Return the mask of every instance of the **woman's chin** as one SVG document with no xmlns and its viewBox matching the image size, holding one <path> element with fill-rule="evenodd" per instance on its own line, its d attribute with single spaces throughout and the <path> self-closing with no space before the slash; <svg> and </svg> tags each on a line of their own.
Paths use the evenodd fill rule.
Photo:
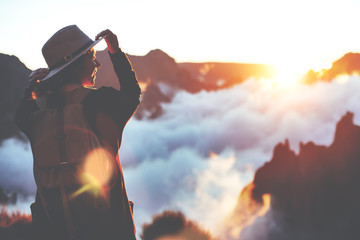
<svg viewBox="0 0 360 240">
<path fill-rule="evenodd" d="M 89 78 L 87 81 L 83 81 L 82 85 L 85 87 L 91 87 L 95 85 L 95 80 L 96 76 L 92 77 L 91 80 Z"/>
<path fill-rule="evenodd" d="M 92 83 L 83 83 L 82 86 L 87 87 L 92 87 L 96 84 L 94 82 Z"/>
</svg>

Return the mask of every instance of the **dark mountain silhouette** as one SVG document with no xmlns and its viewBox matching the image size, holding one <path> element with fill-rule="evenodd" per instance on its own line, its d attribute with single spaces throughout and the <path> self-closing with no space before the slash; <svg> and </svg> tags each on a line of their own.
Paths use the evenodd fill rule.
<svg viewBox="0 0 360 240">
<path fill-rule="evenodd" d="M 198 63 L 178 63 L 171 57 L 161 50 L 157 49 L 151 51 L 144 56 L 139 56 L 127 55 L 130 60 L 139 80 L 144 83 L 149 84 L 157 84 L 162 83 L 170 86 L 174 88 L 181 89 L 193 93 L 203 90 L 211 91 L 229 87 L 238 84 L 251 77 L 257 78 L 264 77 L 271 77 L 275 75 L 275 69 L 269 65 L 259 64 L 225 63 L 210 62 Z M 97 57 L 104 67 L 99 69 L 97 75 L 99 79 L 107 79 L 101 83 L 109 86 L 118 87 L 116 77 L 111 70 L 110 58 L 107 55 L 107 50 L 97 52 Z"/>
<path fill-rule="evenodd" d="M 133 56 L 128 54 L 128 57 L 142 86 L 146 86 L 146 90 L 142 93 L 142 102 L 135 116 L 139 119 L 144 117 L 153 118 L 160 116 L 163 111 L 160 105 L 162 103 L 170 102 L 172 97 L 173 93 L 180 89 L 193 93 L 201 90 L 203 86 L 199 82 L 192 78 L 188 72 L 178 67 L 178 65 L 175 60 L 159 49 L 151 51 L 144 56 Z M 105 85 L 119 88 L 118 81 L 112 68 L 111 62 L 106 50 L 97 52 L 97 57 L 99 61 L 104 67 L 99 69 L 98 74 L 97 72 L 98 85 Z M 161 91 L 160 86 L 164 86 L 171 89 L 171 92 L 165 92 Z"/>
<path fill-rule="evenodd" d="M 316 72 L 313 70 L 308 71 L 304 79 L 305 82 L 310 84 L 315 82 L 319 80 L 328 81 L 330 81 L 338 76 L 343 75 L 351 75 L 355 74 L 360 75 L 360 53 L 351 53 L 351 52 L 346 54 L 342 57 L 334 62 L 333 63 L 331 68 L 329 69 L 324 69 L 318 72 Z"/>
<path fill-rule="evenodd" d="M 0 91 L 0 144 L 1 140 L 15 136 L 19 138 L 24 139 L 23 138 L 13 121 L 14 116 L 18 105 L 23 97 L 24 90 L 27 85 L 27 79 L 31 71 L 16 57 L 3 54 L 0 54 L 0 82 L 1 86 Z"/>
<path fill-rule="evenodd" d="M 195 79 L 191 77 L 189 73 L 185 70 L 179 67 L 175 60 L 164 52 L 158 49 L 151 51 L 144 56 L 133 56 L 129 55 L 130 60 L 136 72 L 139 79 L 147 83 L 162 83 L 166 84 L 175 88 L 182 89 L 187 91 L 193 93 L 197 92 L 203 89 L 203 85 Z"/>
<path fill-rule="evenodd" d="M 191 93 L 195 93 L 202 90 L 211 91 L 227 88 L 240 83 L 251 77 L 257 78 L 274 76 L 275 72 L 270 65 L 254 64 L 226 63 L 178 63 L 171 57 L 161 50 L 157 49 L 151 51 L 144 56 L 138 56 L 128 55 L 139 80 L 146 89 L 143 94 L 142 102 L 135 116 L 140 119 L 144 117 L 155 118 L 161 115 L 163 111 L 160 104 L 170 102 L 175 92 L 179 90 L 184 90 Z M 106 50 L 97 52 L 97 57 L 104 67 L 99 69 L 97 76 L 99 80 L 97 84 L 102 85 L 111 86 L 117 88 L 119 87 L 116 77 L 114 73 Z M 167 90 L 161 90 L 162 88 Z"/>
<path fill-rule="evenodd" d="M 266 233 L 258 237 L 252 236 L 252 240 L 263 239 L 315 239 L 319 240 L 326 239 L 360 239 L 360 233 L 360 210 L 359 206 L 360 200 L 360 127 L 353 124 L 353 114 L 348 112 L 338 123 L 333 143 L 329 147 L 316 145 L 312 142 L 301 144 L 299 155 L 295 154 L 290 148 L 288 141 L 279 144 L 275 147 L 272 159 L 256 171 L 253 183 L 254 187 L 251 196 L 257 202 L 262 204 L 262 195 L 271 194 L 271 206 L 272 218 L 268 216 L 263 217 L 269 219 L 266 224 L 257 222 L 244 230 L 241 239 L 247 239 L 257 229 L 266 229 Z"/>
<path fill-rule="evenodd" d="M 156 84 L 163 83 L 173 87 L 186 90 L 190 92 L 197 92 L 202 90 L 202 85 L 193 80 L 188 72 L 178 67 L 178 65 L 175 60 L 159 49 L 151 51 L 144 56 L 135 56 L 128 54 L 127 55 L 133 67 L 140 82 L 148 84 Z M 98 70 L 97 78 L 102 80 L 101 85 L 114 86 L 112 87 L 118 88 L 118 82 L 114 74 L 110 60 L 106 50 L 102 51 L 98 51 L 96 56 L 99 62 L 104 66 Z"/>
<path fill-rule="evenodd" d="M 274 67 L 270 65 L 262 64 L 254 64 L 232 63 L 203 62 L 205 63 L 178 63 L 179 67 L 185 69 L 190 73 L 192 77 L 198 81 L 203 85 L 202 89 L 209 91 L 219 90 L 219 89 L 231 87 L 242 82 L 251 77 L 256 78 L 270 78 L 276 76 L 276 71 Z"/>
</svg>

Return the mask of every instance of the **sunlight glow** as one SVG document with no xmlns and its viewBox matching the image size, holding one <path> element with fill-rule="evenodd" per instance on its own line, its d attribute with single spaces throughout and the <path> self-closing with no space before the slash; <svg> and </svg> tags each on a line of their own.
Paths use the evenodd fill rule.
<svg viewBox="0 0 360 240">
<path fill-rule="evenodd" d="M 300 69 L 297 69 L 293 66 L 288 65 L 290 64 L 283 64 L 285 65 L 275 67 L 277 70 L 276 71 L 277 73 L 273 80 L 274 80 L 275 83 L 280 85 L 287 86 L 294 85 L 295 83 L 299 83 L 303 75 L 303 74 Z"/>
<path fill-rule="evenodd" d="M 348 74 L 344 74 L 337 76 L 335 79 L 335 81 L 339 83 L 339 84 L 343 84 L 347 83 L 350 77 Z"/>
<path fill-rule="evenodd" d="M 148 82 L 139 82 L 139 86 L 140 86 L 142 92 L 145 92 L 149 84 Z"/>
<path fill-rule="evenodd" d="M 259 204 L 253 200 L 250 196 L 245 197 L 244 201 L 246 202 L 248 208 L 245 210 L 248 215 L 246 220 L 248 220 L 242 225 L 232 229 L 231 234 L 234 238 L 239 238 L 241 234 L 241 233 L 244 228 L 253 224 L 257 217 L 261 217 L 265 215 L 268 211 L 270 209 L 271 201 L 271 195 L 269 194 L 263 194 L 262 196 L 262 200 L 263 204 L 259 206 Z M 252 189 L 253 187 L 249 188 Z"/>
<path fill-rule="evenodd" d="M 262 202 L 255 201 L 252 196 L 252 192 L 255 187 L 256 186 L 252 183 L 245 187 L 239 197 L 237 205 L 232 214 L 225 221 L 225 232 L 229 232 L 230 238 L 239 239 L 242 231 L 246 227 L 253 224 L 257 217 L 263 216 L 267 213 L 270 208 L 271 204 L 271 198 L 270 194 L 262 194 Z"/>
<path fill-rule="evenodd" d="M 264 85 L 271 88 L 278 87 L 283 87 L 287 88 L 294 87 L 301 83 L 306 73 L 311 69 L 318 71 L 325 68 L 325 65 L 311 66 L 305 62 L 307 61 L 303 59 L 298 59 L 294 60 L 289 56 L 287 61 L 274 60 L 273 64 L 276 70 L 276 75 L 271 79 L 267 79 L 264 81 Z M 329 68 L 331 67 L 326 67 Z"/>
<path fill-rule="evenodd" d="M 259 212 L 258 211 L 257 217 L 263 216 L 267 213 L 270 208 L 271 204 L 271 195 L 269 194 L 263 194 L 262 196 L 263 206 Z"/>
</svg>

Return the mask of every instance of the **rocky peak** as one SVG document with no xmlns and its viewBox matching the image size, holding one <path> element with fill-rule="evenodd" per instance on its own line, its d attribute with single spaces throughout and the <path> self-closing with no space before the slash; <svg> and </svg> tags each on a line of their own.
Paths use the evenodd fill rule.
<svg viewBox="0 0 360 240">
<path fill-rule="evenodd" d="M 272 160 L 257 170 L 253 181 L 254 187 L 252 194 L 253 200 L 260 200 L 264 194 L 271 194 L 271 209 L 280 217 L 275 222 L 284 231 L 276 232 L 269 228 L 268 238 L 252 238 L 256 239 L 298 239 L 298 232 L 304 232 L 303 239 L 330 239 L 334 236 L 342 236 L 346 233 L 345 239 L 357 239 L 359 235 L 357 221 L 360 212 L 358 206 L 360 198 L 360 179 L 359 175 L 360 167 L 360 151 L 359 147 L 360 139 L 360 127 L 353 124 L 354 113 L 347 112 L 340 120 L 337 125 L 334 141 L 329 147 L 316 145 L 312 143 L 301 144 L 299 155 L 293 156 L 287 142 L 278 144 L 275 148 Z M 255 224 L 247 228 L 249 232 L 260 227 Z M 268 222 L 274 225 L 274 219 Z M 339 222 L 347 223 L 340 226 Z"/>
<path fill-rule="evenodd" d="M 291 150 L 290 146 L 289 141 L 287 138 L 284 143 L 278 143 L 275 147 L 273 153 L 273 157 L 271 161 L 276 163 L 277 162 L 281 162 L 283 158 L 284 159 L 292 159 L 295 157 L 295 153 Z"/>
<path fill-rule="evenodd" d="M 160 49 L 154 49 L 156 50 L 152 50 L 144 56 L 144 60 L 152 69 L 156 69 L 157 70 L 156 74 L 161 73 L 163 71 L 174 74 L 178 71 L 178 67 L 176 62 L 175 59 L 171 57 Z"/>
<path fill-rule="evenodd" d="M 168 54 L 163 51 L 159 49 L 155 49 L 153 50 L 152 50 L 145 55 L 145 57 L 150 58 L 156 59 L 157 61 L 161 60 L 159 61 L 167 61 L 171 60 L 170 61 L 175 63 L 175 62 L 174 58 L 170 57 Z"/>
<path fill-rule="evenodd" d="M 345 142 L 352 142 L 352 141 L 358 132 L 359 132 L 360 128 L 359 126 L 355 126 L 353 122 L 354 114 L 350 112 L 347 112 L 340 120 L 337 124 L 336 129 L 333 146 L 334 145 L 340 145 L 344 143 Z"/>
</svg>

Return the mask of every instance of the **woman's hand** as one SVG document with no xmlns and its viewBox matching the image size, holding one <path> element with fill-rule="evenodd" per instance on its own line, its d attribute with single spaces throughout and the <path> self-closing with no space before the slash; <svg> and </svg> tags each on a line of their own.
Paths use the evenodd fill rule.
<svg viewBox="0 0 360 240">
<path fill-rule="evenodd" d="M 40 80 L 47 76 L 50 71 L 48 68 L 40 68 L 38 69 L 33 71 L 29 76 L 29 83 L 25 91 L 25 98 L 29 100 L 35 100 L 40 94 L 40 88 L 41 84 Z"/>
<path fill-rule="evenodd" d="M 119 51 L 119 45 L 118 41 L 117 36 L 108 29 L 99 33 L 95 38 L 97 40 L 101 37 L 105 37 L 105 41 L 106 41 L 109 52 L 112 54 L 117 53 L 115 52 Z"/>
<path fill-rule="evenodd" d="M 50 70 L 47 68 L 41 68 L 34 70 L 29 76 L 29 81 L 30 85 L 32 85 L 36 83 L 38 79 L 39 80 L 40 80 L 44 78 L 49 74 Z"/>
</svg>

